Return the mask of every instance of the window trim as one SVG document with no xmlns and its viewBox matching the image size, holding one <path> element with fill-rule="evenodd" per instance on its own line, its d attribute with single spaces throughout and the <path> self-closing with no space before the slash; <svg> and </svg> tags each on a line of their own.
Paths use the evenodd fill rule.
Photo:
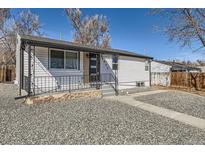
<svg viewBox="0 0 205 154">
<path fill-rule="evenodd" d="M 112 70 L 119 70 L 119 68 L 117 67 L 119 67 L 118 63 L 119 59 L 119 56 L 117 55 L 112 55 Z M 117 58 L 116 61 L 117 59 L 117 62 L 113 62 L 114 58 Z M 114 65 L 118 68 L 117 69 L 113 69 L 113 65 Z"/>
<path fill-rule="evenodd" d="M 80 66 L 78 62 L 80 60 L 79 57 L 80 52 L 71 50 L 66 50 L 53 48 L 49 48 L 49 58 L 48 56 L 49 62 L 49 69 L 60 70 L 69 70 L 76 71 L 80 71 Z M 52 68 L 51 65 L 51 52 L 52 50 L 63 51 L 64 53 L 64 67 L 62 68 Z M 77 53 L 77 68 L 75 69 L 67 69 L 66 66 L 66 52 L 73 53 Z"/>
</svg>

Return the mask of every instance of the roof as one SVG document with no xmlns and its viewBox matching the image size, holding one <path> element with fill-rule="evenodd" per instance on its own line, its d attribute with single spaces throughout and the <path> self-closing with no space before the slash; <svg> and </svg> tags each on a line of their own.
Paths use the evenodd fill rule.
<svg viewBox="0 0 205 154">
<path fill-rule="evenodd" d="M 106 53 L 117 54 L 127 56 L 136 57 L 140 58 L 153 59 L 153 57 L 148 57 L 150 56 L 143 55 L 133 52 L 123 50 L 108 48 L 103 48 L 91 46 L 84 45 L 70 42 L 66 41 L 59 40 L 43 37 L 38 36 L 24 35 L 19 35 L 21 39 L 21 41 L 26 42 L 33 45 L 47 47 L 54 48 L 71 49 L 79 51 L 88 52 Z"/>
<path fill-rule="evenodd" d="M 177 70 L 189 70 L 187 71 L 194 70 L 201 71 L 201 69 L 193 66 L 186 65 L 182 63 L 171 61 L 163 61 L 155 60 L 155 62 L 156 62 L 167 65 L 172 66 L 172 68 L 171 69 L 176 71 Z"/>
</svg>

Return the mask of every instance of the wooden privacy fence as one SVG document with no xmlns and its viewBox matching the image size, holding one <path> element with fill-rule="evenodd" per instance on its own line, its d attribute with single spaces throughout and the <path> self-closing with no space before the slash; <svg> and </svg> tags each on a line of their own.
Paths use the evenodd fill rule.
<svg viewBox="0 0 205 154">
<path fill-rule="evenodd" d="M 171 75 L 171 86 L 174 87 L 189 88 L 193 88 L 197 90 L 205 90 L 205 73 L 197 73 L 193 72 L 195 73 L 189 72 L 172 72 Z"/>
<path fill-rule="evenodd" d="M 1 83 L 10 82 L 14 81 L 16 76 L 15 67 L 15 65 L 0 65 L 0 81 Z"/>
</svg>

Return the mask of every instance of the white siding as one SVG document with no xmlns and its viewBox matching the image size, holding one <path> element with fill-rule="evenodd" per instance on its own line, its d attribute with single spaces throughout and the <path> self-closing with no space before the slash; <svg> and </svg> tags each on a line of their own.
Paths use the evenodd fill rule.
<svg viewBox="0 0 205 154">
<path fill-rule="evenodd" d="M 112 72 L 112 55 L 107 54 L 103 54 L 102 56 L 101 54 L 101 63 L 100 61 L 101 65 L 100 71 L 101 69 L 101 74 L 113 73 Z"/>
<path fill-rule="evenodd" d="M 154 61 L 152 61 L 151 64 L 151 72 L 170 72 L 171 66 L 167 65 Z"/>
<path fill-rule="evenodd" d="M 151 81 L 152 83 L 150 84 L 155 85 L 166 86 L 170 86 L 171 78 L 171 73 L 169 72 L 152 72 L 151 77 Z"/>
<path fill-rule="evenodd" d="M 105 82 L 107 81 L 108 82 L 114 82 L 115 78 L 115 75 L 117 78 L 118 73 L 117 75 L 117 71 L 113 70 L 112 67 L 112 55 L 108 54 L 104 54 L 102 55 L 101 56 L 101 63 L 100 61 L 101 65 L 101 69 L 100 67 L 101 73 L 101 80 Z"/>
<path fill-rule="evenodd" d="M 159 62 L 153 61 L 151 63 L 151 73 L 152 71 L 151 79 L 152 85 L 154 85 L 169 86 L 170 84 L 170 72 L 171 66 L 169 65 L 163 64 Z"/>
<path fill-rule="evenodd" d="M 149 75 L 149 71 L 145 71 L 145 59 L 132 57 L 124 56 L 119 56 L 118 63 L 118 73 L 119 89 L 123 89 L 134 88 L 136 87 L 136 82 L 141 82 L 141 81 L 145 83 L 145 86 L 149 86 L 149 80 L 150 82 Z"/>
<path fill-rule="evenodd" d="M 33 85 L 32 83 L 32 88 L 34 88 L 33 84 L 34 86 L 35 84 L 35 93 L 40 93 L 45 92 L 50 90 L 54 90 L 60 88 L 61 88 L 62 91 L 63 89 L 68 90 L 69 82 L 68 77 L 58 77 L 61 76 L 80 75 L 83 75 L 83 54 L 84 53 L 80 52 L 80 70 L 57 69 L 55 69 L 49 68 L 49 61 L 50 57 L 49 56 L 49 52 L 48 48 L 40 47 L 35 47 L 35 59 L 33 56 L 33 52 L 32 54 L 32 58 L 31 62 L 35 68 L 35 73 L 33 73 L 33 68 L 31 71 L 32 75 L 32 79 Z M 24 75 L 27 76 L 28 76 L 28 55 L 26 51 L 24 53 Z M 82 82 L 82 77 L 80 76 L 78 77 L 72 77 L 72 83 L 78 83 Z M 75 88 L 74 85 L 73 88 Z"/>
</svg>

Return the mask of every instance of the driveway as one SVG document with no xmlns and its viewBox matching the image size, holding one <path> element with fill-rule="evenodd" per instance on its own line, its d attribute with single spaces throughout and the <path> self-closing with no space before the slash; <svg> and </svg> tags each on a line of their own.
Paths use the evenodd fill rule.
<svg viewBox="0 0 205 154">
<path fill-rule="evenodd" d="M 24 105 L 21 100 L 15 101 L 14 98 L 17 93 L 17 87 L 13 85 L 6 85 L 0 84 L 0 144 L 205 144 L 205 131 L 190 126 L 168 118 L 142 110 L 132 106 L 115 101 L 110 101 L 102 99 L 82 100 L 78 100 L 70 102 L 49 103 L 34 105 Z"/>
</svg>

